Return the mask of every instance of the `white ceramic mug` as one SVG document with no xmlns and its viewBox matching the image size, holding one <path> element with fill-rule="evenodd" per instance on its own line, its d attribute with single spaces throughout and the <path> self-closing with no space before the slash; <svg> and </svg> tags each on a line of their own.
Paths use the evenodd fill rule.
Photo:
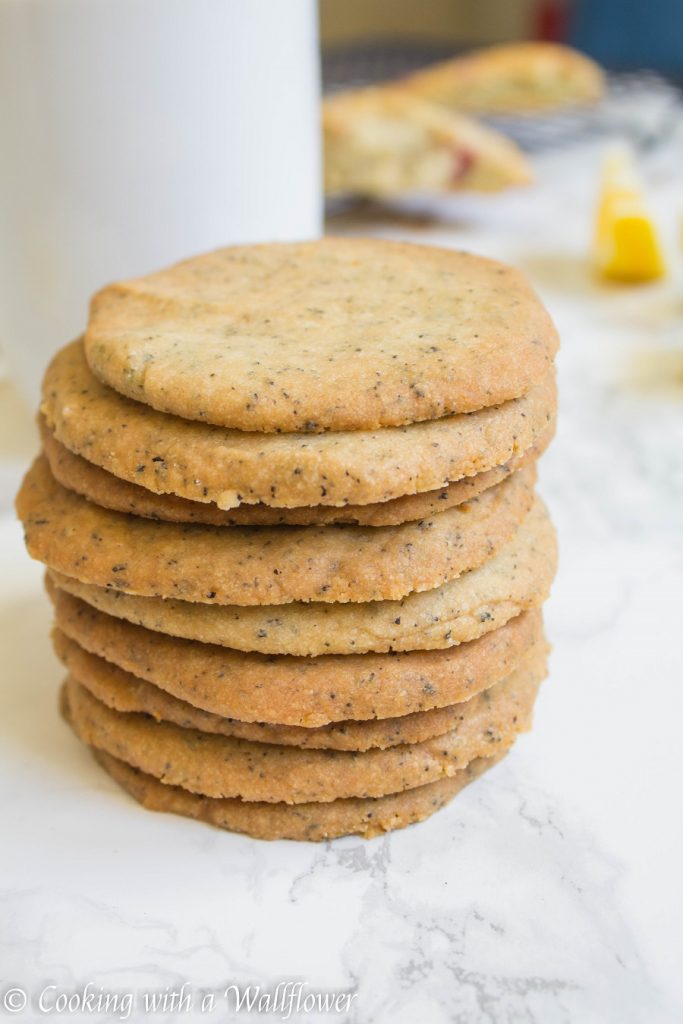
<svg viewBox="0 0 683 1024">
<path fill-rule="evenodd" d="M 190 255 L 229 243 L 316 237 L 321 229 L 318 37 L 315 0 L 0 0 L 0 342 L 26 396 L 35 401 L 42 372 L 50 353 L 83 330 L 90 294 L 112 279 L 144 273 Z"/>
</svg>

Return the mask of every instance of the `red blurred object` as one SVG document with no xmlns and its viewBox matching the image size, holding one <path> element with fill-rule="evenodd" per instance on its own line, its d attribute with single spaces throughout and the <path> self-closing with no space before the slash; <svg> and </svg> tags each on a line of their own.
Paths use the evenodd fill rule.
<svg viewBox="0 0 683 1024">
<path fill-rule="evenodd" d="M 534 32 L 537 39 L 545 41 L 562 42 L 566 40 L 568 34 L 569 20 L 569 4 L 564 0 L 539 0 L 534 17 Z"/>
</svg>

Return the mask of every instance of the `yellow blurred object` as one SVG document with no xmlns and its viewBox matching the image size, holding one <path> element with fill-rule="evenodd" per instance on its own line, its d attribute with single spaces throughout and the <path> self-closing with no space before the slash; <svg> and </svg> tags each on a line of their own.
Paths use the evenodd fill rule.
<svg viewBox="0 0 683 1024">
<path fill-rule="evenodd" d="M 604 162 L 595 240 L 595 263 L 601 276 L 610 280 L 635 283 L 658 279 L 666 273 L 666 266 L 656 227 L 646 208 L 643 191 L 637 177 L 633 157 L 626 149 L 609 153 Z"/>
</svg>

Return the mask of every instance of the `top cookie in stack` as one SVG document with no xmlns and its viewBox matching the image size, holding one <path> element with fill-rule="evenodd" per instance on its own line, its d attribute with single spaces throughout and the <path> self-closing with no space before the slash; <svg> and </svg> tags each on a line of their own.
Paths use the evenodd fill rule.
<svg viewBox="0 0 683 1024">
<path fill-rule="evenodd" d="M 495 262 L 455 251 L 375 240 L 330 238 L 314 243 L 244 247 L 222 250 L 147 277 L 107 287 L 94 298 L 84 344 L 89 367 L 100 380 L 122 394 L 166 413 L 244 431 L 317 433 L 401 426 L 493 406 L 525 394 L 547 374 L 558 342 L 549 317 L 520 273 Z"/>
<path fill-rule="evenodd" d="M 60 351 L 46 373 L 41 424 L 45 451 L 28 473 L 17 502 L 31 554 L 46 563 L 57 614 L 56 649 L 71 671 L 62 703 L 74 728 L 129 790 L 146 802 L 257 835 L 320 838 L 355 831 L 367 835 L 425 817 L 512 743 L 527 724 L 542 671 L 543 639 L 537 609 L 547 594 L 554 569 L 553 532 L 534 490 L 535 460 L 551 438 L 555 412 L 553 358 L 558 340 L 549 317 L 522 276 L 508 267 L 464 253 L 365 239 L 325 239 L 320 242 L 231 248 L 193 259 L 148 277 L 107 287 L 94 298 L 85 338 Z M 263 767 L 255 784 L 253 758 Z M 339 750 L 342 733 L 354 745 Z"/>
</svg>

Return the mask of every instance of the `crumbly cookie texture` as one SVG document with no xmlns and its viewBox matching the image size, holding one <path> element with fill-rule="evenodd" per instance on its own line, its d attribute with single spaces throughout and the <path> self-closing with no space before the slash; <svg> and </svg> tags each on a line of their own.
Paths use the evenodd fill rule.
<svg viewBox="0 0 683 1024">
<path fill-rule="evenodd" d="M 65 682 L 71 723 L 80 739 L 165 782 L 205 796 L 285 803 L 321 802 L 352 797 L 374 798 L 433 782 L 450 775 L 478 757 L 486 757 L 498 748 L 509 746 L 518 733 L 530 728 L 534 701 L 546 668 L 544 654 L 525 665 L 482 695 L 462 705 L 457 725 L 445 734 L 422 742 L 362 752 L 303 748 L 250 741 L 183 727 L 134 712 L 117 712 L 100 701 L 70 675 Z"/>
<path fill-rule="evenodd" d="M 353 798 L 322 803 L 304 803 L 295 805 L 203 797 L 176 786 L 167 785 L 104 752 L 93 749 L 94 758 L 126 792 L 148 810 L 177 814 L 221 828 L 265 840 L 323 841 L 353 834 L 368 839 L 423 821 L 443 807 L 467 785 L 501 760 L 507 751 L 497 751 L 496 756 L 477 759 L 453 775 L 433 783 L 375 799 Z M 64 714 L 68 721 L 68 708 L 63 705 Z"/>
<path fill-rule="evenodd" d="M 316 728 L 254 722 L 245 722 L 204 711 L 87 651 L 56 627 L 53 633 L 53 642 L 56 653 L 74 679 L 92 693 L 94 697 L 114 711 L 146 714 L 159 721 L 166 721 L 182 727 L 252 741 L 313 749 L 330 749 L 346 751 L 364 751 L 374 748 L 385 749 L 403 744 L 419 743 L 459 728 L 463 720 L 463 702 L 423 711 L 401 714 L 397 717 L 362 721 L 348 720 Z M 546 650 L 542 641 L 526 652 L 520 664 L 527 666 L 540 650 Z M 475 696 L 467 695 L 467 703 L 490 700 L 488 689 Z"/>
<path fill-rule="evenodd" d="M 249 605 L 278 605 L 295 601 L 352 602 L 398 599 L 411 592 L 432 589 L 481 564 L 508 541 L 532 504 L 535 466 L 527 467 L 474 499 L 430 518 L 393 527 L 219 527 L 156 522 L 99 507 L 57 483 L 45 458 L 40 456 L 26 475 L 17 498 L 17 510 L 24 526 L 26 545 L 31 556 L 64 574 L 100 586 L 142 596 L 172 598 L 202 603 Z"/>
<path fill-rule="evenodd" d="M 42 413 L 61 444 L 118 477 L 160 494 L 171 494 L 228 509 L 243 504 L 262 503 L 270 507 L 333 506 L 374 503 L 423 492 L 499 466 L 538 443 L 553 422 L 557 403 L 553 369 L 525 395 L 496 407 L 402 427 L 389 427 L 375 432 L 359 430 L 318 435 L 296 434 L 266 435 L 222 428 L 172 417 L 124 397 L 99 382 L 88 369 L 81 342 L 72 343 L 55 356 L 44 377 Z"/>
<path fill-rule="evenodd" d="M 79 582 L 52 571 L 55 584 L 105 612 L 158 631 L 242 650 L 270 654 L 315 655 L 438 649 L 475 639 L 528 609 L 538 607 L 547 597 L 556 566 L 555 534 L 542 501 L 538 498 L 511 540 L 498 553 L 481 566 L 434 590 L 411 594 L 399 601 L 380 601 L 357 604 L 292 603 L 287 605 L 247 607 L 194 604 L 180 600 L 139 597 Z"/>
<path fill-rule="evenodd" d="M 517 145 L 505 135 L 470 118 L 423 100 L 409 91 L 391 84 L 347 91 L 326 98 L 323 103 L 324 183 L 327 195 L 352 194 L 383 198 L 411 192 L 494 191 L 530 183 L 533 176 L 529 162 Z"/>
<path fill-rule="evenodd" d="M 523 274 L 495 261 L 457 251 L 375 239 L 329 237 L 313 242 L 232 247 L 196 257 L 154 274 L 108 286 L 93 298 L 84 344 L 91 369 L 104 382 L 125 395 L 167 413 L 247 431 L 373 430 L 477 410 L 521 396 L 544 377 L 557 348 L 557 335 L 549 316 Z"/>
<path fill-rule="evenodd" d="M 65 487 L 82 495 L 99 506 L 155 520 L 221 526 L 288 526 L 331 525 L 392 526 L 429 517 L 472 499 L 505 479 L 512 473 L 536 461 L 545 450 L 554 433 L 554 419 L 535 445 L 499 466 L 430 491 L 367 505 L 351 505 L 340 508 L 332 506 L 308 506 L 288 509 L 271 508 L 263 504 L 242 506 L 229 510 L 220 510 L 216 504 L 193 501 L 173 495 L 157 494 L 139 485 L 121 479 L 74 453 L 59 442 L 40 415 L 39 425 L 44 451 L 54 477 Z"/>
<path fill-rule="evenodd" d="M 485 48 L 426 68 L 402 79 L 399 85 L 416 97 L 460 111 L 488 114 L 502 114 L 512 112 L 537 111 L 595 102 L 604 94 L 606 79 L 601 68 L 588 57 L 569 47 L 553 43 L 528 41 Z"/>
<path fill-rule="evenodd" d="M 337 736 L 341 745 L 350 719 L 363 723 L 428 711 L 464 701 L 501 680 L 543 641 L 542 620 L 538 609 L 522 614 L 476 640 L 443 650 L 382 654 L 321 655 L 316 657 L 266 656 L 170 636 L 108 615 L 55 586 L 48 578 L 47 589 L 53 602 L 58 633 L 93 655 L 184 702 L 224 720 L 230 719 L 264 728 L 262 723 L 294 729 L 293 735 L 309 737 L 304 745 L 319 745 L 314 736 Z M 68 661 L 74 675 L 81 677 Z"/>
</svg>

